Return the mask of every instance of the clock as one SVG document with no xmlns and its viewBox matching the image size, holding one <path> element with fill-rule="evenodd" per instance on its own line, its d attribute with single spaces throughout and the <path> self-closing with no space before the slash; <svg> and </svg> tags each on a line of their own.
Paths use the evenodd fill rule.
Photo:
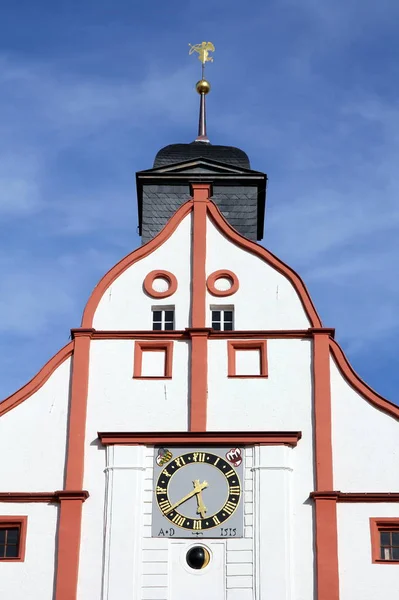
<svg viewBox="0 0 399 600">
<path fill-rule="evenodd" d="M 242 470 L 243 450 L 239 448 L 223 447 L 196 448 L 178 447 L 162 448 L 156 447 L 155 451 L 153 488 L 152 537 L 176 537 L 202 538 L 243 537 Z"/>
</svg>

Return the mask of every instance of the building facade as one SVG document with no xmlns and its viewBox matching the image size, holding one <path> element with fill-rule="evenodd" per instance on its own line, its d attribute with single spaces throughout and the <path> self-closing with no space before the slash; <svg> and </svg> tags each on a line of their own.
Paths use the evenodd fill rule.
<svg viewBox="0 0 399 600">
<path fill-rule="evenodd" d="M 301 277 L 257 242 L 263 234 L 267 176 L 251 169 L 248 158 L 242 150 L 199 142 L 169 146 L 158 153 L 153 168 L 137 174 L 139 221 L 143 244 L 117 264 L 99 281 L 84 310 L 81 327 L 72 330 L 72 341 L 59 351 L 28 384 L 0 404 L 0 599 L 5 600 L 313 600 L 383 600 L 399 591 L 399 408 L 374 392 L 356 375 L 334 337 L 334 329 L 324 328 Z"/>
</svg>

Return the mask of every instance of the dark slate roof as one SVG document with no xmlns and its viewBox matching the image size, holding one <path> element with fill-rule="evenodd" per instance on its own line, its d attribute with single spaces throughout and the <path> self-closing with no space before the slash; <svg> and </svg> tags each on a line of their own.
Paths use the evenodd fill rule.
<svg viewBox="0 0 399 600">
<path fill-rule="evenodd" d="M 195 142 L 188 144 L 175 144 L 169 145 L 161 149 L 157 154 L 154 161 L 154 168 L 161 167 L 194 159 L 203 158 L 246 169 L 250 169 L 250 163 L 247 154 L 239 148 L 228 146 L 213 145 L 205 142 Z"/>
</svg>

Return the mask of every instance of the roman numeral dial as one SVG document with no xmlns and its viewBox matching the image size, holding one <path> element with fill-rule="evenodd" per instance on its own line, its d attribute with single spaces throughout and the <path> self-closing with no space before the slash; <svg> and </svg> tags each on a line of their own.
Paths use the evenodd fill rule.
<svg viewBox="0 0 399 600">
<path fill-rule="evenodd" d="M 154 489 L 157 508 L 162 514 L 165 521 L 165 530 L 169 524 L 176 530 L 191 530 L 193 536 L 206 536 L 206 531 L 223 526 L 236 512 L 241 501 L 242 491 L 240 479 L 237 470 L 222 456 L 200 449 L 178 454 L 173 448 L 173 457 L 163 466 L 154 482 Z"/>
</svg>

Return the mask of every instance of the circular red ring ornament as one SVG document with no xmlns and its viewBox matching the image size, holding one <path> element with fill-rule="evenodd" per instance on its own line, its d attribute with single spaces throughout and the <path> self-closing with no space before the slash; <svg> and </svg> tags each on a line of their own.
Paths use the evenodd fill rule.
<svg viewBox="0 0 399 600">
<path fill-rule="evenodd" d="M 209 275 L 207 279 L 207 288 L 210 293 L 215 296 L 220 297 L 224 297 L 229 296 L 235 293 L 239 288 L 239 281 L 237 276 L 232 272 L 228 270 L 218 270 Z M 227 290 L 218 290 L 215 286 L 216 281 L 221 278 L 225 278 L 231 280 L 231 287 Z"/>
<path fill-rule="evenodd" d="M 175 275 L 167 271 L 154 270 L 149 273 L 145 278 L 143 284 L 144 289 L 147 294 L 152 297 L 161 299 L 166 298 L 172 295 L 176 292 L 178 284 Z M 163 278 L 168 282 L 169 286 L 167 290 L 163 291 L 157 291 L 153 289 L 153 281 L 158 278 Z"/>
</svg>

